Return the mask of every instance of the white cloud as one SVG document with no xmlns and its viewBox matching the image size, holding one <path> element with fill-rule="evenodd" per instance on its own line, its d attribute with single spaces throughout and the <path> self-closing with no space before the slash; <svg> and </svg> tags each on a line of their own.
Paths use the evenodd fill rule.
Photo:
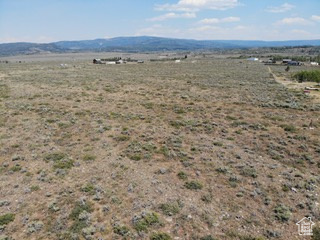
<svg viewBox="0 0 320 240">
<path fill-rule="evenodd" d="M 198 22 L 201 24 L 215 24 L 222 23 L 239 22 L 240 20 L 240 18 L 238 17 L 227 17 L 225 18 L 220 19 L 216 18 L 207 18 L 200 21 Z"/>
<path fill-rule="evenodd" d="M 195 36 L 196 40 L 197 39 L 224 40 L 229 39 L 251 39 L 250 32 L 251 34 L 252 30 L 251 27 L 247 26 L 243 26 L 241 25 L 230 28 L 226 28 L 217 26 L 207 25 L 203 25 L 205 26 L 200 26 L 195 28 L 191 28 L 186 31 L 186 33 L 190 36 Z"/>
<path fill-rule="evenodd" d="M 278 25 L 308 25 L 312 24 L 311 22 L 303 18 L 299 17 L 295 17 L 291 18 L 285 18 L 281 20 L 276 23 Z"/>
<path fill-rule="evenodd" d="M 183 11 L 190 12 L 197 11 L 205 9 L 218 10 L 226 10 L 232 8 L 233 8 L 239 5 L 239 1 L 237 0 L 179 0 L 178 3 L 174 4 L 170 4 L 156 5 L 156 9 L 158 10 L 165 11 Z"/>
<path fill-rule="evenodd" d="M 312 15 L 311 19 L 314 21 L 319 21 L 320 23 L 320 16 L 314 15 Z"/>
<path fill-rule="evenodd" d="M 310 32 L 304 30 L 298 29 L 294 29 L 290 31 L 292 32 L 290 33 L 297 34 L 306 35 L 310 35 Z"/>
<path fill-rule="evenodd" d="M 194 28 L 190 28 L 189 31 L 192 32 L 206 32 L 216 30 L 220 30 L 220 27 L 208 25 L 205 25 L 200 27 Z"/>
<path fill-rule="evenodd" d="M 183 18 L 188 19 L 192 18 L 196 18 L 196 14 L 194 13 L 187 13 L 179 14 L 171 12 L 160 16 L 158 16 L 147 20 L 152 21 L 164 21 L 168 19 L 172 19 Z"/>
<path fill-rule="evenodd" d="M 164 26 L 160 24 L 155 24 L 150 27 L 144 28 L 137 31 L 135 35 L 138 36 L 142 36 L 146 35 L 150 36 L 167 37 L 180 37 L 182 33 L 183 32 L 179 29 L 175 29 L 170 27 Z"/>
<path fill-rule="evenodd" d="M 287 3 L 282 4 L 281 6 L 273 7 L 269 7 L 265 10 L 268 12 L 275 13 L 281 13 L 289 11 L 293 9 L 294 7 L 295 9 L 295 6 Z"/>
</svg>

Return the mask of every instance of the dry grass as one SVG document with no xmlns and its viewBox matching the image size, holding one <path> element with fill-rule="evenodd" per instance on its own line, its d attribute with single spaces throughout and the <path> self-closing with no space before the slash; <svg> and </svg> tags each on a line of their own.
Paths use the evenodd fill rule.
<svg viewBox="0 0 320 240">
<path fill-rule="evenodd" d="M 180 64 L 168 62 L 107 66 L 81 62 L 69 62 L 67 68 L 61 68 L 57 62 L 16 63 L 0 64 L 1 86 L 0 109 L 0 215 L 14 214 L 14 220 L 6 225 L 3 234 L 18 239 L 71 239 L 76 235 L 81 239 L 90 237 L 108 239 L 164 239 L 159 237 L 186 239 L 268 239 L 278 235 L 280 239 L 299 239 L 295 223 L 306 215 L 312 216 L 315 221 L 320 217 L 318 206 L 319 198 L 320 137 L 319 106 L 305 95 L 288 90 L 271 77 L 267 67 L 258 63 L 243 63 L 237 60 L 200 58 L 194 63 L 192 57 Z M 149 217 L 157 216 L 157 224 L 149 224 Z M 313 119 L 313 129 L 309 128 L 309 121 Z M 285 131 L 285 125 L 289 127 L 295 131 Z"/>
</svg>

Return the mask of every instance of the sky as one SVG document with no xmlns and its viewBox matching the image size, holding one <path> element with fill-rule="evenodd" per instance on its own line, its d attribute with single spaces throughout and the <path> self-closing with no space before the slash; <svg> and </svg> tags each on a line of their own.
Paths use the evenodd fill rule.
<svg viewBox="0 0 320 240">
<path fill-rule="evenodd" d="M 32 42 L 43 43 L 66 40 L 87 40 L 101 38 L 107 38 L 123 36 L 153 36 L 205 40 L 301 40 L 320 39 L 320 0 L 119 0 L 0 0 L 0 43 L 15 42 Z"/>
</svg>

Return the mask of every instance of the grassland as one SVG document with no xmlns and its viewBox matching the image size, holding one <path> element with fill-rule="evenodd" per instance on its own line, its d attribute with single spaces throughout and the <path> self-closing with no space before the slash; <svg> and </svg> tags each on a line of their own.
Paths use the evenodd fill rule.
<svg viewBox="0 0 320 240">
<path fill-rule="evenodd" d="M 3 224 L 0 228 L 0 236 L 16 239 L 238 239 L 300 239 L 295 223 L 305 216 L 311 216 L 316 223 L 320 220 L 319 204 L 320 142 L 319 104 L 301 92 L 289 89 L 274 80 L 266 65 L 241 60 L 207 58 L 189 58 L 181 63 L 163 62 L 148 62 L 144 64 L 97 65 L 84 61 L 63 61 L 69 65 L 63 67 L 57 62 L 48 61 L 0 64 L 0 217 Z M 272 68 L 275 74 L 284 73 L 284 67 Z"/>
</svg>

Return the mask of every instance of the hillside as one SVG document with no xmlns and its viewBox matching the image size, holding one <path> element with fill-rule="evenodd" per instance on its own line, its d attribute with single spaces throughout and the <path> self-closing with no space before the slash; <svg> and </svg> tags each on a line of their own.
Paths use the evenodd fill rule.
<svg viewBox="0 0 320 240">
<path fill-rule="evenodd" d="M 97 51 L 115 51 L 138 52 L 165 51 L 188 51 L 205 50 L 228 49 L 254 48 L 261 47 L 306 46 L 320 46 L 320 40 L 283 41 L 251 41 L 229 40 L 208 40 L 204 41 L 184 39 L 177 39 L 154 37 L 143 36 L 141 37 L 120 37 L 108 39 L 85 40 L 81 41 L 63 41 L 46 44 L 24 43 L 14 43 L 0 44 L 0 56 L 5 56 L 23 54 L 31 54 L 45 52 L 51 52 L 55 53 L 60 52 L 74 52 Z"/>
</svg>

